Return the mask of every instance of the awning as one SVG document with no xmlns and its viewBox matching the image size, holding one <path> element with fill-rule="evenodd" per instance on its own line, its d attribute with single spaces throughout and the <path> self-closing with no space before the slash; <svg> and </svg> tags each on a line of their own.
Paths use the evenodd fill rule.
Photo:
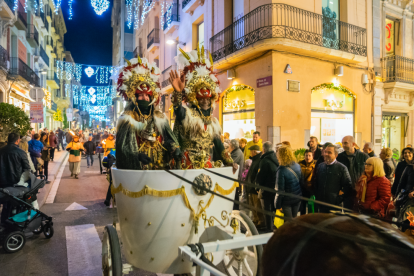
<svg viewBox="0 0 414 276">
<path fill-rule="evenodd" d="M 14 97 L 18 96 L 16 97 L 20 97 L 24 99 L 25 100 L 27 101 L 25 102 L 35 102 L 35 100 L 33 100 L 30 96 L 26 96 L 26 95 L 14 89 L 13 88 L 11 92 L 17 95 L 15 96 L 12 94 L 10 95 Z"/>
</svg>

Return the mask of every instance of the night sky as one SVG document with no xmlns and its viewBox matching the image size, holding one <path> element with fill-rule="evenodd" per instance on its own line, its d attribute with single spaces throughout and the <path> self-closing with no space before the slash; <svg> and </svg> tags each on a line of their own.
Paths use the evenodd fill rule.
<svg viewBox="0 0 414 276">
<path fill-rule="evenodd" d="M 110 7 L 101 15 L 97 15 L 94 10 L 91 4 L 91 0 L 73 0 L 73 6 L 72 4 L 73 14 L 72 20 L 68 20 L 69 14 L 68 0 L 63 0 L 61 6 L 66 24 L 67 32 L 64 39 L 64 43 L 67 51 L 70 51 L 75 62 L 90 65 L 112 65 L 112 33 L 111 20 L 112 0 L 110 0 Z M 99 85 L 101 84 L 96 84 L 93 78 L 88 79 L 84 73 L 81 81 L 82 85 Z"/>
</svg>

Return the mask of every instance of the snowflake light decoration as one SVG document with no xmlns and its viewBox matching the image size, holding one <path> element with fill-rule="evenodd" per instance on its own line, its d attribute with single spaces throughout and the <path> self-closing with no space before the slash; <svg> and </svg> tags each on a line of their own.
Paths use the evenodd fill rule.
<svg viewBox="0 0 414 276">
<path fill-rule="evenodd" d="M 88 90 L 88 91 L 91 96 L 97 91 L 92 87 L 90 87 Z"/>
<path fill-rule="evenodd" d="M 93 68 L 89 66 L 89 68 L 88 66 L 85 70 L 85 74 L 86 73 L 88 77 L 91 77 L 94 73 L 95 72 Z"/>
</svg>

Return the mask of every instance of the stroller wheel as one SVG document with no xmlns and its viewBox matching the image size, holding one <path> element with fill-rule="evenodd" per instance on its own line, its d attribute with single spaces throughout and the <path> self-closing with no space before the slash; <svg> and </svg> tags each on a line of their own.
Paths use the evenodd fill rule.
<svg viewBox="0 0 414 276">
<path fill-rule="evenodd" d="M 4 240 L 3 244 L 3 248 L 6 252 L 10 253 L 14 253 L 22 249 L 25 243 L 26 239 L 24 233 L 19 231 L 15 231 L 7 235 L 7 236 Z"/>
<path fill-rule="evenodd" d="M 47 238 L 45 239 L 50 239 L 54 234 L 54 230 L 53 226 L 49 224 L 45 224 L 43 228 L 43 232 L 45 237 Z"/>
</svg>

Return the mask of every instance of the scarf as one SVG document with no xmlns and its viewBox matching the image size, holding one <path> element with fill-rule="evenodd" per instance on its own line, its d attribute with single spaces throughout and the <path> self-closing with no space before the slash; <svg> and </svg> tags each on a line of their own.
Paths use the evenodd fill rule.
<svg viewBox="0 0 414 276">
<path fill-rule="evenodd" d="M 135 108 L 139 108 L 139 109 L 143 115 L 148 115 L 150 111 L 150 109 L 149 102 L 145 100 L 137 100 L 137 106 L 135 106 Z"/>
<path fill-rule="evenodd" d="M 365 202 L 366 192 L 367 186 L 367 182 L 368 178 L 367 175 L 363 174 L 360 178 L 358 188 L 357 194 L 357 198 L 362 202 Z"/>
</svg>

